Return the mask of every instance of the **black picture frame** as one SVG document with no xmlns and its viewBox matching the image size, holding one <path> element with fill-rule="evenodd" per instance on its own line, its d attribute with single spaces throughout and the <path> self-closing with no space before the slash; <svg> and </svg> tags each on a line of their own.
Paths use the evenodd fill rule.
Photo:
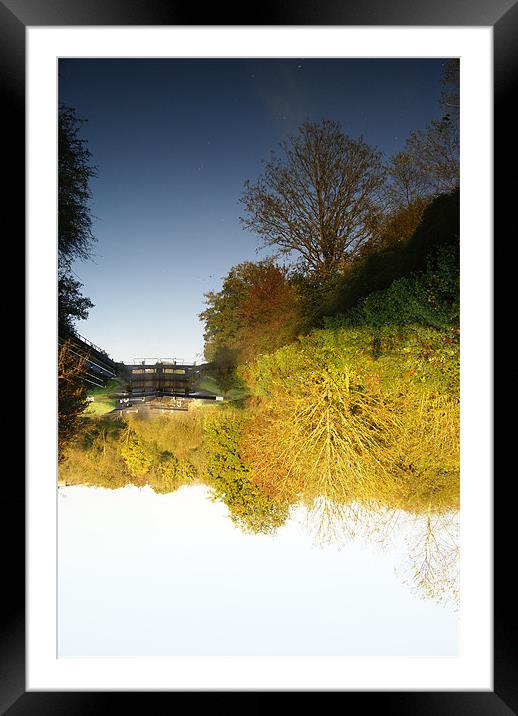
<svg viewBox="0 0 518 716">
<path fill-rule="evenodd" d="M 518 0 L 442 0 L 432 3 L 427 0 L 360 0 L 347 2 L 336 0 L 295 0 L 254 6 L 250 17 L 227 6 L 212 5 L 202 10 L 192 4 L 184 5 L 170 0 L 0 0 L 0 80 L 2 84 L 4 136 L 14 156 L 8 168 L 9 181 L 4 193 L 5 205 L 16 220 L 12 232 L 20 247 L 25 203 L 25 32 L 26 26 L 123 25 L 248 25 L 451 26 L 492 26 L 494 34 L 494 126 L 499 142 L 495 148 L 495 171 L 503 162 L 515 168 L 516 149 L 513 143 L 516 118 L 511 104 L 513 86 L 518 80 Z M 345 707 L 356 711 L 359 696 L 362 708 L 369 706 L 389 714 L 425 716 L 429 714 L 492 714 L 499 716 L 518 712 L 518 669 L 516 633 L 516 611 L 511 598 L 507 603 L 510 550 L 513 539 L 510 501 L 495 488 L 494 551 L 495 560 L 494 601 L 494 691 L 444 692 L 342 692 Z M 26 692 L 25 686 L 24 499 L 24 481 L 9 479 L 7 504 L 15 519 L 4 554 L 4 573 L 9 579 L 2 592 L 8 603 L 3 612 L 6 619 L 1 640 L 1 674 L 0 709 L 11 716 L 22 714 L 97 714 L 120 707 L 120 699 L 130 696 L 133 707 L 156 713 L 155 698 L 165 698 L 172 707 L 179 693 L 63 692 Z M 503 180 L 503 172 L 495 173 L 494 212 L 502 226 L 515 204 L 511 199 L 513 182 Z M 259 693 L 254 704 L 260 706 L 263 696 Z M 202 15 L 204 23 L 196 22 Z"/>
</svg>

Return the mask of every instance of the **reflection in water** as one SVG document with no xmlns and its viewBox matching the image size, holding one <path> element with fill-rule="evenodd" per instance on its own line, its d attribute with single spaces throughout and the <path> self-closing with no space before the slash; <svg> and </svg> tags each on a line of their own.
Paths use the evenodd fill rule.
<svg viewBox="0 0 518 716">
<path fill-rule="evenodd" d="M 200 410 L 171 419 L 161 418 L 125 422 L 117 420 L 91 420 L 81 438 L 68 452 L 67 461 L 60 466 L 61 483 L 92 485 L 113 489 L 130 485 L 151 487 L 157 493 L 171 493 L 186 485 L 206 484 L 213 499 L 227 505 L 230 519 L 246 534 L 274 534 L 301 506 L 305 506 L 305 528 L 317 544 L 343 545 L 352 541 L 376 544 L 388 549 L 397 549 L 402 556 L 397 571 L 402 581 L 419 595 L 437 602 L 458 603 L 459 531 L 458 509 L 444 509 L 442 502 L 436 507 L 430 499 L 427 509 L 408 511 L 372 500 L 341 502 L 323 497 L 282 500 L 270 498 L 252 479 L 237 450 L 239 431 L 237 422 L 216 411 L 208 414 Z M 204 450 L 200 450 L 201 438 L 205 435 Z M 164 448 L 174 446 L 175 453 Z"/>
<path fill-rule="evenodd" d="M 434 513 L 431 509 L 423 514 L 412 514 L 396 509 L 368 509 L 357 504 L 343 505 L 321 498 L 316 500 L 305 521 L 308 529 L 314 537 L 316 542 L 322 544 L 345 544 L 352 539 L 368 543 L 373 542 L 387 549 L 400 548 L 400 553 L 403 557 L 397 571 L 403 581 L 418 595 L 440 603 L 451 603 L 457 607 L 459 599 L 459 511 Z"/>
<path fill-rule="evenodd" d="M 417 525 L 405 524 L 408 535 L 397 525 L 383 549 L 369 537 L 364 541 L 359 532 L 345 543 L 316 546 L 304 507 L 291 507 L 289 519 L 272 534 L 254 534 L 239 529 L 229 517 L 229 511 L 222 501 L 210 502 L 210 490 L 202 485 L 187 486 L 167 494 L 157 494 L 149 487 L 127 486 L 119 490 L 74 486 L 58 489 L 67 499 L 59 499 L 59 656 L 293 655 L 336 656 L 453 656 L 457 655 L 457 616 L 451 605 L 444 607 L 430 600 L 417 598 L 402 582 L 396 568 L 407 562 L 405 540 Z"/>
<path fill-rule="evenodd" d="M 319 332 L 246 365 L 247 379 L 254 393 L 244 406 L 191 405 L 187 412 L 152 417 L 126 416 L 85 417 L 83 430 L 68 447 L 59 469 L 61 484 L 83 484 L 115 489 L 129 485 L 148 486 L 158 493 L 171 493 L 186 485 L 203 484 L 210 489 L 213 499 L 226 504 L 231 521 L 247 534 L 274 534 L 301 505 L 307 510 L 307 526 L 320 544 L 362 540 L 390 546 L 404 539 L 406 558 L 400 566 L 401 579 L 421 595 L 436 601 L 458 600 L 458 513 L 460 505 L 459 451 L 458 341 L 452 336 L 426 328 L 385 327 L 377 338 L 384 351 L 372 357 L 372 333 L 357 329 L 330 333 Z"/>
<path fill-rule="evenodd" d="M 408 565 L 406 575 L 406 580 L 423 595 L 437 601 L 446 601 L 451 600 L 458 605 L 459 597 L 459 524 L 458 513 L 433 514 L 429 513 L 415 519 L 417 528 L 414 532 L 415 537 L 408 540 Z"/>
</svg>

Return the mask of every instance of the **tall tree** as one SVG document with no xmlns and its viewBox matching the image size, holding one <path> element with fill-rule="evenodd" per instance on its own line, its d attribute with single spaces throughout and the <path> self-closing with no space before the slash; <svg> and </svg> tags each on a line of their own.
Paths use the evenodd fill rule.
<svg viewBox="0 0 518 716">
<path fill-rule="evenodd" d="M 86 140 L 79 136 L 80 129 L 86 120 L 79 119 L 74 108 L 60 105 L 58 119 L 58 253 L 60 269 L 67 269 L 73 260 L 90 258 L 92 245 L 95 240 L 92 231 L 92 222 L 90 208 L 91 195 L 90 180 L 98 174 L 96 168 L 92 163 L 92 156 Z"/>
<path fill-rule="evenodd" d="M 92 302 L 81 294 L 82 284 L 73 277 L 72 265 L 75 259 L 85 260 L 91 256 L 92 248 L 95 238 L 92 232 L 92 223 L 90 203 L 92 198 L 90 180 L 98 174 L 96 168 L 92 163 L 92 156 L 85 139 L 81 138 L 79 134 L 84 121 L 77 117 L 75 109 L 60 104 L 58 116 L 58 310 L 60 331 L 72 331 L 75 320 L 87 318 L 89 309 L 93 306 Z"/>
<path fill-rule="evenodd" d="M 245 210 L 245 216 L 241 218 L 243 225 L 260 236 L 266 246 L 277 247 L 278 253 L 296 257 L 306 271 L 329 275 L 338 269 L 372 236 L 379 217 L 378 192 L 383 182 L 383 170 L 381 154 L 371 148 L 360 138 L 355 140 L 345 135 L 336 121 L 324 120 L 319 123 L 304 122 L 296 134 L 281 144 L 281 156 L 272 155 L 265 165 L 264 171 L 254 184 L 247 180 L 241 201 Z"/>
</svg>

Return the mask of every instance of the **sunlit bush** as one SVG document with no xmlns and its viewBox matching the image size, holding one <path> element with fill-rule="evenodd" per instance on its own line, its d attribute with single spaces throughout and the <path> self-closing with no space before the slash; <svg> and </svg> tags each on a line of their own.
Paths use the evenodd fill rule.
<svg viewBox="0 0 518 716">
<path fill-rule="evenodd" d="M 59 481 L 69 484 L 82 484 L 113 488 L 119 488 L 131 483 L 140 486 L 149 485 L 157 492 L 170 492 L 185 484 L 190 484 L 198 479 L 199 465 L 203 464 L 200 434 L 196 435 L 196 427 L 201 424 L 201 416 L 195 416 L 190 422 L 183 414 L 166 417 L 159 416 L 140 421 L 95 417 L 83 418 L 82 429 L 79 435 L 66 450 L 65 458 L 59 469 Z"/>
<path fill-rule="evenodd" d="M 242 453 L 253 471 L 253 479 L 269 496 L 291 500 L 301 499 L 308 503 L 319 498 L 341 504 L 360 502 L 366 505 L 383 505 L 416 511 L 428 509 L 430 502 L 438 510 L 451 509 L 458 505 L 459 487 L 459 459 L 458 342 L 455 337 L 431 328 L 410 325 L 380 329 L 366 326 L 316 331 L 307 337 L 270 355 L 261 357 L 245 370 L 256 397 L 251 405 L 242 443 Z"/>
<path fill-rule="evenodd" d="M 132 481 L 132 477 L 129 473 L 119 450 L 121 435 L 125 428 L 124 421 L 97 418 L 82 418 L 80 430 L 77 436 L 65 449 L 63 461 L 58 465 L 59 480 L 67 484 L 82 484 L 116 489 L 124 486 Z"/>
<path fill-rule="evenodd" d="M 131 475 L 138 478 L 142 477 L 148 473 L 153 463 L 153 454 L 141 440 L 128 436 L 128 440 L 121 445 L 120 450 L 122 456 Z"/>
<path fill-rule="evenodd" d="M 127 415 L 128 424 L 135 435 L 158 452 L 169 452 L 180 458 L 187 458 L 193 450 L 200 448 L 203 437 L 203 412 L 198 410 L 190 410 L 186 412 L 177 411 L 172 415 L 159 414 L 150 417 Z"/>
<path fill-rule="evenodd" d="M 170 453 L 161 453 L 159 461 L 155 468 L 148 475 L 147 482 L 154 491 L 158 493 L 165 493 L 172 492 L 178 489 L 182 486 L 194 483 L 196 479 L 196 471 L 193 465 L 189 461 L 184 458 L 178 458 Z"/>
</svg>

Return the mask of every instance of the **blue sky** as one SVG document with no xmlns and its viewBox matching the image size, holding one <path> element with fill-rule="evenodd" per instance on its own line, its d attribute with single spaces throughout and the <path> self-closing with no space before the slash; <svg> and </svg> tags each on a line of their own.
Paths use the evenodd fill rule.
<svg viewBox="0 0 518 716">
<path fill-rule="evenodd" d="M 74 271 L 84 285 L 83 291 L 95 304 L 88 319 L 77 324 L 77 331 L 108 351 L 115 360 L 174 357 L 187 361 L 202 360 L 203 326 L 196 315 L 204 308 L 203 293 L 221 288 L 222 280 L 233 264 L 267 255 L 265 251 L 257 253 L 258 238 L 241 227 L 239 199 L 246 179 L 254 179 L 261 171 L 261 161 L 305 120 L 337 119 L 346 133 L 363 139 L 388 155 L 403 148 L 407 136 L 439 115 L 440 74 L 445 59 L 308 59 L 62 59 L 59 64 L 59 99 L 87 121 L 82 130 L 99 172 L 92 181 L 95 245 L 92 260 L 74 264 Z"/>
</svg>

